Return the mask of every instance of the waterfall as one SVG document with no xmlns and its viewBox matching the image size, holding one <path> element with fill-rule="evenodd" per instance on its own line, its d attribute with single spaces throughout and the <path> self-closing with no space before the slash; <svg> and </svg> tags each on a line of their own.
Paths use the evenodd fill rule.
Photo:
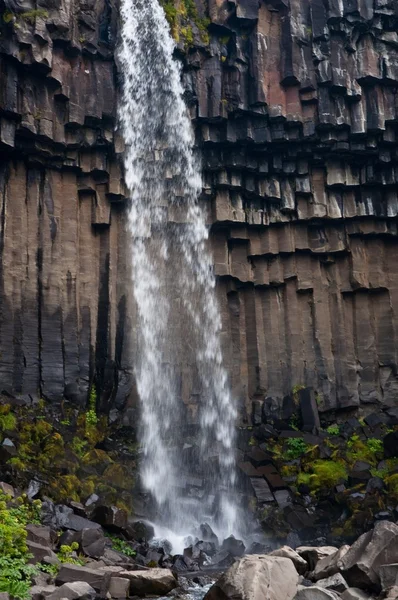
<svg viewBox="0 0 398 600">
<path fill-rule="evenodd" d="M 209 248 L 205 204 L 201 199 L 201 173 L 200 162 L 194 152 L 194 133 L 184 100 L 179 63 L 173 58 L 174 46 L 164 12 L 157 0 L 121 0 L 122 23 L 118 59 L 122 80 L 122 95 L 119 107 L 119 120 L 126 147 L 124 156 L 125 176 L 131 200 L 129 223 L 132 239 L 132 282 L 136 313 L 137 358 L 134 367 L 141 407 L 140 439 L 144 454 L 141 475 L 144 485 L 156 500 L 163 525 L 181 534 L 188 533 L 194 524 L 213 518 L 213 525 L 224 533 L 231 533 L 235 526 L 236 513 L 231 496 L 235 478 L 234 433 L 236 410 L 230 391 L 220 343 L 221 317 L 216 294 L 211 252 Z M 192 385 L 188 406 L 183 402 L 185 379 L 181 372 L 186 373 Z M 199 481 L 203 476 L 206 484 L 187 495 L 186 490 L 192 480 Z M 199 425 L 193 433 L 195 419 Z"/>
</svg>

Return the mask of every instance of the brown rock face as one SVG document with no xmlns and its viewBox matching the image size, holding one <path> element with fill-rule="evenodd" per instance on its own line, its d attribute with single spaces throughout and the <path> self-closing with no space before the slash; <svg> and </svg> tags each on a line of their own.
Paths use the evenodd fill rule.
<svg viewBox="0 0 398 600">
<path fill-rule="evenodd" d="M 251 414 L 253 403 L 269 397 L 277 410 L 296 384 L 315 388 L 321 409 L 358 406 L 361 402 L 392 405 L 397 393 L 397 322 L 398 298 L 396 89 L 398 84 L 398 15 L 395 0 L 208 0 L 208 6 L 197 0 L 199 15 L 210 14 L 210 44 L 197 43 L 197 26 L 193 24 L 195 44 L 183 54 L 185 87 L 203 158 L 205 200 L 211 208 L 212 238 L 224 324 L 225 357 L 243 417 Z M 0 389 L 17 395 L 44 396 L 56 402 L 64 397 L 83 403 L 94 378 L 101 391 L 102 407 L 121 406 L 132 387 L 132 357 L 127 338 L 135 316 L 128 315 L 128 258 L 123 180 L 118 156 L 124 148 L 115 130 L 116 80 L 113 52 L 117 31 L 117 9 L 109 2 L 2 0 L 0 55 L 2 84 L 0 91 L 1 304 L 0 321 Z"/>
<path fill-rule="evenodd" d="M 225 349 L 235 394 L 241 399 L 242 414 L 250 414 L 253 401 L 270 397 L 277 408 L 297 384 L 315 388 L 320 410 L 374 403 L 393 404 L 397 393 L 397 244 L 396 127 L 397 107 L 395 91 L 398 79 L 397 10 L 394 1 L 273 0 L 257 2 L 237 0 L 231 14 L 232 3 L 210 0 L 210 15 L 219 28 L 214 29 L 209 50 L 189 54 L 187 79 L 192 95 L 192 108 L 202 146 L 206 190 L 212 201 L 214 251 L 224 318 Z"/>
<path fill-rule="evenodd" d="M 56 401 L 66 398 L 84 404 L 93 378 L 102 391 L 102 403 L 106 408 L 109 398 L 117 399 L 117 388 L 124 398 L 129 387 L 124 334 L 126 319 L 126 242 L 123 202 L 123 183 L 117 153 L 123 150 L 115 132 L 116 84 L 113 48 L 116 32 L 116 11 L 107 0 L 80 2 L 69 0 L 54 2 L 42 0 L 37 3 L 6 1 L 0 3 L 0 53 L 1 79 L 0 102 L 0 202 L 1 206 L 0 247 L 0 390 L 23 396 L 44 397 Z"/>
</svg>

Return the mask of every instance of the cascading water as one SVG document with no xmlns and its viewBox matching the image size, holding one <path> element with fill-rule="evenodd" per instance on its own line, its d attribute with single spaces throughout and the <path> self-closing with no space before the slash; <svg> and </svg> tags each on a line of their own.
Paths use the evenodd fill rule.
<svg viewBox="0 0 398 600">
<path fill-rule="evenodd" d="M 214 526 L 224 533 L 231 533 L 236 527 L 234 503 L 229 500 L 235 477 L 234 430 L 236 411 L 230 392 L 220 344 L 221 319 L 216 296 L 205 209 L 199 198 L 201 191 L 201 170 L 194 153 L 194 137 L 183 95 L 179 63 L 173 59 L 174 46 L 164 12 L 157 0 L 121 0 L 122 27 L 118 58 L 123 81 L 119 115 L 120 126 L 125 142 L 125 176 L 131 199 L 129 222 L 132 238 L 132 277 L 137 316 L 137 358 L 135 372 L 141 404 L 141 441 L 145 455 L 141 473 L 144 484 L 156 500 L 163 525 L 182 535 L 190 532 L 195 524 L 212 517 Z M 199 451 L 188 459 L 183 456 L 180 434 L 187 429 L 187 410 L 181 399 L 181 382 L 177 365 L 194 364 L 198 394 L 199 426 L 196 435 Z M 206 475 L 207 487 L 202 497 L 186 497 L 183 492 L 184 481 L 194 474 Z"/>
</svg>

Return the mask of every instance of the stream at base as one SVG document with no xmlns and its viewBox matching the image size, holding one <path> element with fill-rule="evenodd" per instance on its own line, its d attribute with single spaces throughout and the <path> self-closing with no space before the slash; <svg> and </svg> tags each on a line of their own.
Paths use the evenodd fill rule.
<svg viewBox="0 0 398 600">
<path fill-rule="evenodd" d="M 234 428 L 237 414 L 224 365 L 220 336 L 222 327 L 206 221 L 205 204 L 201 198 L 202 184 L 200 163 L 194 149 L 194 133 L 184 100 L 179 63 L 173 58 L 174 46 L 164 12 L 157 0 L 121 0 L 121 36 L 118 53 L 118 63 L 122 81 L 122 95 L 119 105 L 119 126 L 125 142 L 124 164 L 126 181 L 131 201 L 128 224 L 131 235 L 131 272 L 134 303 L 136 356 L 134 369 L 141 410 L 139 437 L 144 456 L 141 469 L 141 478 L 144 488 L 149 491 L 157 506 L 157 525 L 170 528 L 176 540 L 194 532 L 194 528 L 207 520 L 222 538 L 239 530 L 236 504 L 235 439 Z M 188 404 L 183 402 L 184 373 L 189 373 L 189 381 L 193 382 Z M 204 482 L 197 492 L 187 496 L 185 489 L 194 481 Z"/>
</svg>

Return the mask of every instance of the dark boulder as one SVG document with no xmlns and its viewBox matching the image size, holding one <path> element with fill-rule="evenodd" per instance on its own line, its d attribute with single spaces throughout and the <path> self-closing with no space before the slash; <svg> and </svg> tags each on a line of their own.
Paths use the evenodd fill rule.
<svg viewBox="0 0 398 600">
<path fill-rule="evenodd" d="M 245 550 L 245 546 L 242 541 L 237 539 L 232 535 L 223 541 L 221 547 L 221 551 L 225 551 L 231 554 L 235 557 L 240 557 L 244 554 Z"/>
<path fill-rule="evenodd" d="M 119 532 L 120 531 L 126 529 L 128 524 L 126 511 L 115 506 L 110 506 L 102 505 L 96 507 L 93 512 L 91 516 L 92 520 L 96 522 L 110 530 Z"/>
</svg>

